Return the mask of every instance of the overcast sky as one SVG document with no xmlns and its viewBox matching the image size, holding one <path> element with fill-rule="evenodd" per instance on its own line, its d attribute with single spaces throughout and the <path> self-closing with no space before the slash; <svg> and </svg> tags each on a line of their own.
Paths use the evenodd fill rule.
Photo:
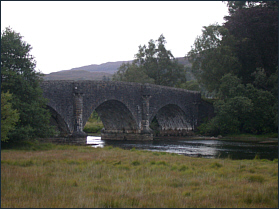
<svg viewBox="0 0 279 209">
<path fill-rule="evenodd" d="M 201 35 L 202 26 L 207 26 L 214 23 L 222 24 L 224 22 L 223 17 L 229 13 L 225 3 L 221 1 L 104 1 L 5 1 L 1 1 L 1 32 L 8 26 L 23 36 L 23 40 L 30 44 L 33 48 L 31 52 L 37 62 L 36 70 L 46 74 L 53 72 L 94 64 L 100 64 L 108 62 L 123 61 L 133 60 L 139 45 L 147 45 L 150 39 L 157 40 L 162 33 L 167 41 L 166 47 L 176 57 L 184 57 L 190 49 L 198 35 Z"/>
</svg>

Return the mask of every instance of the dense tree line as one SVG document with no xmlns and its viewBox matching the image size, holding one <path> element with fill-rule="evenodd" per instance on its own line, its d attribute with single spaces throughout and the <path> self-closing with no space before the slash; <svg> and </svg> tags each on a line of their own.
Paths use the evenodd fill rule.
<svg viewBox="0 0 279 209">
<path fill-rule="evenodd" d="M 1 34 L 1 114 L 1 141 L 17 142 L 35 139 L 38 137 L 45 137 L 54 134 L 54 129 L 49 126 L 50 113 L 45 109 L 47 101 L 42 95 L 42 90 L 40 87 L 40 83 L 42 80 L 42 74 L 35 71 L 36 63 L 34 58 L 30 53 L 32 46 L 22 40 L 23 37 L 18 33 L 14 31 L 10 28 L 6 28 Z"/>
<path fill-rule="evenodd" d="M 212 135 L 235 133 L 248 133 L 259 134 L 278 131 L 278 1 L 228 1 L 227 4 L 229 12 L 228 16 L 224 17 L 225 21 L 224 25 L 214 24 L 203 27 L 201 35 L 197 37 L 191 49 L 186 56 L 192 64 L 192 67 L 179 65 L 170 51 L 165 48 L 166 40 L 162 34 L 157 41 L 150 40 L 147 46 L 139 46 L 139 50 L 132 63 L 123 63 L 114 76 L 112 80 L 146 83 L 151 83 L 162 85 L 201 91 L 203 96 L 207 95 L 214 98 L 214 105 L 216 113 L 216 117 L 201 126 L 200 131 L 205 134 L 214 134 Z M 190 78 L 190 71 L 194 75 L 195 79 Z"/>
<path fill-rule="evenodd" d="M 200 127 L 201 131 L 208 134 L 247 133 L 259 134 L 278 131 L 278 1 L 272 1 L 268 2 L 264 1 L 227 1 L 230 15 L 225 17 L 226 22 L 222 25 L 214 24 L 203 27 L 202 35 L 197 37 L 191 51 L 187 54 L 192 64 L 192 71 L 198 80 L 199 84 L 214 94 L 217 99 L 214 104 L 216 112 L 216 117 L 212 120 Z"/>
</svg>

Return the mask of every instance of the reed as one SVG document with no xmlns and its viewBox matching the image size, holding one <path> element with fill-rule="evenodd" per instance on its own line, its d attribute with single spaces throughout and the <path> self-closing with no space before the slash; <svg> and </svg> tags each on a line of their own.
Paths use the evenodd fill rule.
<svg viewBox="0 0 279 209">
<path fill-rule="evenodd" d="M 77 208 L 81 207 L 124 208 L 135 208 L 156 207 L 169 208 L 224 207 L 232 208 L 246 207 L 250 208 L 254 207 L 261 208 L 266 207 L 278 208 L 278 160 L 271 161 L 258 159 L 248 160 L 215 159 L 193 158 L 180 155 L 165 153 L 134 150 L 126 150 L 111 147 L 97 148 L 78 146 L 63 146 L 50 146 L 49 150 L 39 150 L 35 151 L 23 150 L 2 150 L 1 155 L 1 208 L 15 207 L 19 208 L 26 207 L 72 207 Z"/>
</svg>

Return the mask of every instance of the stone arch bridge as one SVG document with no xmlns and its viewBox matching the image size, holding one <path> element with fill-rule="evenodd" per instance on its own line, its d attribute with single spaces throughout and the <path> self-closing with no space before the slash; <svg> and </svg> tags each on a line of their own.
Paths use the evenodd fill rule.
<svg viewBox="0 0 279 209">
<path fill-rule="evenodd" d="M 154 131 L 150 129 L 150 124 L 152 120 L 156 119 L 159 125 L 156 134 L 162 136 L 182 136 L 189 135 L 201 123 L 204 118 L 209 117 L 212 112 L 212 107 L 201 99 L 200 92 L 149 84 L 144 84 L 125 82 L 99 81 L 74 81 L 57 80 L 53 81 L 46 81 L 42 82 L 43 96 L 48 99 L 47 107 L 51 113 L 51 124 L 55 125 L 61 136 L 74 140 L 74 138 L 85 138 L 86 134 L 83 131 L 84 125 L 94 110 L 98 113 L 103 123 L 104 127 L 101 134 L 102 139 L 125 140 L 152 140 L 154 136 Z"/>
</svg>

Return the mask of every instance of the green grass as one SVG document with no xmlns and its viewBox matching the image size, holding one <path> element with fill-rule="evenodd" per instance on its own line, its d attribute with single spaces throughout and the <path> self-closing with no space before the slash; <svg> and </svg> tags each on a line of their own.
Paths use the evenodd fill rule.
<svg viewBox="0 0 279 209">
<path fill-rule="evenodd" d="M 132 208 L 160 207 L 165 208 L 191 208 L 204 207 L 233 208 L 246 207 L 251 208 L 255 207 L 260 208 L 266 207 L 278 208 L 278 159 L 273 161 L 257 159 L 247 160 L 214 159 L 194 158 L 181 155 L 166 153 L 158 153 L 136 150 L 126 150 L 111 147 L 95 148 L 83 146 L 55 145 L 44 145 L 43 149 L 32 150 L 28 149 L 22 150 L 1 150 L 1 207 L 57 207 L 72 207 L 76 208 L 85 207 L 93 208 L 98 207 L 105 208 L 112 207 L 123 208 L 127 207 Z"/>
<path fill-rule="evenodd" d="M 101 129 L 104 127 L 102 122 L 100 121 L 87 121 L 87 122 L 83 130 L 84 132 L 89 133 L 100 133 Z"/>
<path fill-rule="evenodd" d="M 101 129 L 104 127 L 102 122 L 96 111 L 93 111 L 91 115 L 85 125 L 83 131 L 87 133 L 100 133 Z"/>
</svg>

